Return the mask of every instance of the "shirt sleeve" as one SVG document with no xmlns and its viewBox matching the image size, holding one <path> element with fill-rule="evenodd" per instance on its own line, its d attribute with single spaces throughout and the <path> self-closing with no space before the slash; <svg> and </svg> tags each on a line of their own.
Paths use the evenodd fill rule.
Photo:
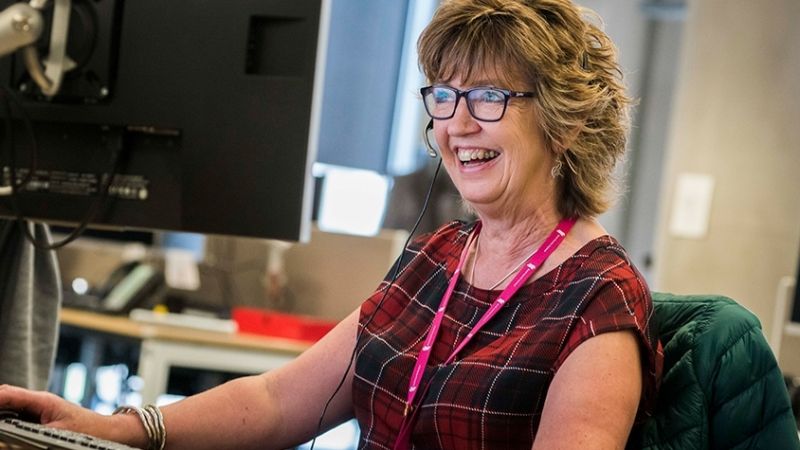
<svg viewBox="0 0 800 450">
<path fill-rule="evenodd" d="M 649 413 L 654 405 L 663 354 L 660 344 L 654 334 L 650 323 L 653 311 L 651 294 L 641 275 L 632 266 L 622 265 L 599 276 L 598 287 L 590 293 L 591 297 L 575 322 L 575 326 L 569 331 L 564 345 L 554 366 L 556 372 L 570 354 L 586 340 L 603 333 L 627 330 L 633 332 L 639 344 L 643 378 L 643 396 L 639 416 Z"/>
</svg>

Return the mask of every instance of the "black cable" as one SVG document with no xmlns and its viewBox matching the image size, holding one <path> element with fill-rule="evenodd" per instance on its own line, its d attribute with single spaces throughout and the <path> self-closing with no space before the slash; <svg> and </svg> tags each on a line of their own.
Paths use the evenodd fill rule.
<svg viewBox="0 0 800 450">
<path fill-rule="evenodd" d="M 372 320 L 386 298 L 391 287 L 394 283 L 399 275 L 400 268 L 403 266 L 403 256 L 405 256 L 409 244 L 421 222 L 428 207 L 429 203 L 436 180 L 441 168 L 442 162 L 440 157 L 435 171 L 433 175 L 422 207 L 420 213 L 407 238 L 403 245 L 403 249 L 399 257 L 389 282 L 385 287 L 383 295 L 375 307 L 373 311 L 364 323 L 364 325 L 359 328 L 347 367 L 332 395 L 328 399 L 320 416 L 315 433 L 315 437 L 311 440 L 310 450 L 314 449 L 315 441 L 321 430 L 325 415 L 331 403 L 342 387 L 353 364 L 357 350 L 357 346 L 363 333 Z"/>
<path fill-rule="evenodd" d="M 5 138 L 7 143 L 9 159 L 9 167 L 13 167 L 15 164 L 14 137 L 14 129 L 12 119 L 12 113 L 9 100 L 4 87 L 0 91 L 0 99 L 2 99 L 2 105 L 6 114 L 5 127 Z M 16 182 L 9 174 L 9 184 L 12 184 Z"/>
<path fill-rule="evenodd" d="M 0 86 L 0 98 L 7 117 L 5 125 L 7 137 L 9 158 L 9 169 L 11 173 L 10 184 L 15 184 L 12 188 L 20 189 L 24 187 L 32 178 L 37 169 L 38 159 L 38 143 L 33 128 L 31 120 L 21 103 L 7 86 Z M 31 164 L 28 172 L 25 177 L 20 183 L 16 184 L 15 172 L 16 168 L 16 149 L 14 141 L 14 137 L 13 116 L 11 106 L 12 101 L 17 108 L 22 116 L 29 137 L 31 141 Z"/>
<path fill-rule="evenodd" d="M 12 193 L 11 197 L 13 208 L 17 218 L 17 223 L 25 235 L 35 248 L 42 250 L 54 250 L 63 247 L 81 236 L 102 206 L 106 203 L 111 185 L 115 176 L 119 171 L 122 159 L 123 148 L 112 147 L 112 170 L 110 174 L 102 174 L 99 181 L 99 194 L 90 207 L 83 219 L 79 224 L 70 234 L 60 241 L 56 242 L 39 242 L 24 223 L 28 220 L 22 214 L 17 202 L 15 189 L 12 186 Z M 12 169 L 12 177 L 14 172 Z"/>
<path fill-rule="evenodd" d="M 81 236 L 102 206 L 108 197 L 110 187 L 115 176 L 119 171 L 124 149 L 124 138 L 120 136 L 119 145 L 111 145 L 112 159 L 110 174 L 102 174 L 98 181 L 98 196 L 92 204 L 83 219 L 75 229 L 61 241 L 53 243 L 49 242 L 40 243 L 25 224 L 28 220 L 23 215 L 19 206 L 18 190 L 23 188 L 32 178 L 37 170 L 38 158 L 38 144 L 32 121 L 20 102 L 7 87 L 0 87 L 0 97 L 8 117 L 6 126 L 9 142 L 9 164 L 11 192 L 10 196 L 12 208 L 18 225 L 26 238 L 39 250 L 53 250 L 63 247 Z M 21 115 L 31 141 L 31 166 L 28 173 L 20 183 L 16 183 L 17 176 L 16 167 L 16 150 L 13 140 L 12 114 L 9 100 L 14 103 Z"/>
</svg>

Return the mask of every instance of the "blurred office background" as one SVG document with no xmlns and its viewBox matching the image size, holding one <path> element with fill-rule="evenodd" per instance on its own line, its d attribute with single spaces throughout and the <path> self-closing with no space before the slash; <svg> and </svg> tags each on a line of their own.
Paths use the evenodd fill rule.
<svg viewBox="0 0 800 450">
<path fill-rule="evenodd" d="M 622 242 L 654 290 L 681 293 L 712 293 L 730 296 L 759 316 L 767 336 L 782 335 L 778 359 L 786 374 L 800 374 L 799 337 L 782 336 L 785 316 L 775 311 L 789 295 L 800 257 L 800 46 L 800 3 L 796 0 L 580 0 L 603 18 L 607 32 L 617 44 L 631 94 L 638 99 L 623 173 L 626 187 L 617 205 L 600 220 Z M 435 8 L 436 0 L 333 0 L 317 175 L 316 236 L 310 243 L 284 247 L 267 241 L 160 233 L 141 245 L 194 250 L 206 282 L 193 295 L 335 319 L 355 308 L 388 268 L 404 236 L 384 229 L 410 229 L 419 211 L 435 162 L 426 156 L 419 136 L 426 120 L 416 92 L 424 82 L 416 67 L 415 39 Z M 463 214 L 456 195 L 444 175 L 440 178 L 424 230 Z M 341 263 L 343 249 L 366 252 L 356 275 L 334 273 L 331 281 L 307 278 Z M 81 246 L 62 250 L 66 287 L 81 276 Z M 97 378 L 125 380 L 126 393 L 136 392 L 135 370 L 110 364 Z M 282 292 L 270 291 L 270 256 L 277 258 Z M 111 251 L 111 258 L 129 259 L 133 242 L 126 241 Z M 100 283 L 107 274 L 95 269 L 88 282 Z M 354 291 L 345 293 L 334 289 L 346 278 Z M 320 261 L 319 271 L 309 271 L 309 261 Z M 63 367 L 61 371 L 80 371 L 79 366 Z M 104 253 L 94 248 L 94 263 Z"/>
</svg>

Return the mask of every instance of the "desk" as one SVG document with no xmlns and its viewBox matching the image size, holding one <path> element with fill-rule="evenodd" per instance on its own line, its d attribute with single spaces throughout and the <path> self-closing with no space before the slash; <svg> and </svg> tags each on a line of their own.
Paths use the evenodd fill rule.
<svg viewBox="0 0 800 450">
<path fill-rule="evenodd" d="M 154 403 L 158 396 L 166 392 L 170 367 L 174 366 L 254 374 L 277 368 L 290 361 L 309 347 L 310 343 L 250 334 L 230 334 L 184 328 L 166 325 L 146 324 L 132 321 L 126 317 L 108 315 L 78 310 L 62 308 L 60 318 L 60 323 L 87 330 L 134 338 L 141 341 L 138 375 L 145 381 L 141 392 L 143 404 Z"/>
</svg>

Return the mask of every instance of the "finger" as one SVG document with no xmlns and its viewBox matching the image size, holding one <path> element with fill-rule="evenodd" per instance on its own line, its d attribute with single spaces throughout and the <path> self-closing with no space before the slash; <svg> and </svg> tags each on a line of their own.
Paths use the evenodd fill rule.
<svg viewBox="0 0 800 450">
<path fill-rule="evenodd" d="M 7 409 L 16 411 L 16 412 L 29 415 L 39 419 L 47 409 L 49 401 L 47 393 L 27 390 L 16 386 L 6 385 L 0 385 L 0 409 Z"/>
</svg>

